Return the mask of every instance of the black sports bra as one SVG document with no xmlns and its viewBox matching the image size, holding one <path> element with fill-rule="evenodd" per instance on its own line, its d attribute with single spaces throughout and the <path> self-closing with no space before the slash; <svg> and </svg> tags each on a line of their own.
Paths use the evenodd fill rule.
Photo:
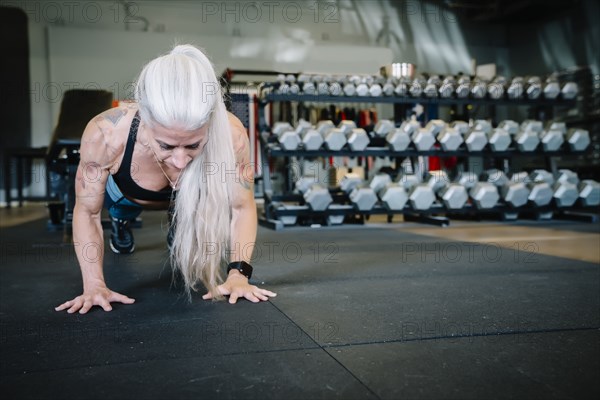
<svg viewBox="0 0 600 400">
<path fill-rule="evenodd" d="M 173 196 L 173 192 L 170 187 L 157 192 L 145 189 L 139 186 L 131 176 L 131 167 L 133 151 L 136 141 L 137 133 L 140 122 L 139 112 L 137 112 L 131 124 L 125 151 L 121 164 L 118 170 L 113 176 L 114 181 L 123 194 L 134 199 L 149 201 L 170 201 Z"/>
</svg>

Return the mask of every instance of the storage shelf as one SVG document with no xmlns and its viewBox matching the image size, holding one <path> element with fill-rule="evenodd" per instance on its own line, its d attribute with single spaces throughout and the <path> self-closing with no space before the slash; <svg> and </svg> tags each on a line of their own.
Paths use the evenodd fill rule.
<svg viewBox="0 0 600 400">
<path fill-rule="evenodd" d="M 460 104 L 464 105 L 468 104 L 477 105 L 505 105 L 512 106 L 517 105 L 563 107 L 574 106 L 577 100 L 557 99 L 537 99 L 533 100 L 524 98 L 516 99 L 493 99 L 485 98 L 481 99 L 471 98 L 447 98 L 407 97 L 399 97 L 395 96 L 383 97 L 338 96 L 322 95 L 308 95 L 302 94 L 294 95 L 270 93 L 261 98 L 263 102 L 281 102 L 285 101 L 306 102 L 347 103 L 372 103 L 411 104 L 417 103 L 425 105 L 449 105 Z"/>
</svg>

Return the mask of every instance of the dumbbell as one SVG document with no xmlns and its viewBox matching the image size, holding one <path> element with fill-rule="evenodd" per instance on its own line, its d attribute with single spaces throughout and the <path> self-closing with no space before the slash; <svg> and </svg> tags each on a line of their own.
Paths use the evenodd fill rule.
<svg viewBox="0 0 600 400">
<path fill-rule="evenodd" d="M 579 198 L 583 206 L 596 206 L 600 205 L 600 183 L 593 180 L 582 180 L 578 186 L 579 194 Z"/>
<path fill-rule="evenodd" d="M 470 91 L 471 81 L 469 76 L 461 76 L 458 80 L 455 92 L 457 98 L 467 98 L 469 95 Z"/>
<path fill-rule="evenodd" d="M 558 82 L 555 77 L 550 76 L 546 80 L 546 81 L 543 86 L 542 92 L 543 94 L 546 99 L 556 99 L 556 98 L 560 93 L 560 86 Z"/>
<path fill-rule="evenodd" d="M 473 81 L 470 91 L 472 97 L 478 99 L 484 99 L 487 93 L 487 83 L 482 79 L 478 77 L 476 77 Z"/>
<path fill-rule="evenodd" d="M 522 97 L 524 92 L 524 81 L 523 77 L 518 76 L 514 76 L 508 88 L 507 89 L 507 95 L 509 99 L 518 99 Z"/>
<path fill-rule="evenodd" d="M 337 151 L 341 150 L 347 141 L 344 129 L 336 128 L 331 120 L 323 120 L 318 123 L 317 127 L 317 131 L 322 135 L 325 148 L 332 151 Z"/>
<path fill-rule="evenodd" d="M 463 171 L 461 172 L 460 172 L 455 180 L 455 182 L 463 186 L 467 189 L 469 190 L 474 187 L 475 184 L 479 182 L 478 175 L 471 171 Z"/>
<path fill-rule="evenodd" d="M 541 132 L 540 137 L 540 141 L 542 144 L 544 151 L 558 151 L 564 142 L 564 136 L 566 133 L 566 126 L 564 122 L 548 122 L 546 129 Z"/>
<path fill-rule="evenodd" d="M 355 96 L 356 94 L 356 85 L 360 84 L 361 80 L 360 76 L 355 75 L 348 78 L 348 82 L 344 83 L 343 88 L 343 93 L 347 96 Z"/>
<path fill-rule="evenodd" d="M 545 170 L 538 169 L 533 171 L 528 178 L 531 185 L 537 187 L 537 199 L 529 198 L 538 206 L 548 205 L 553 198 L 557 207 L 568 207 L 573 205 L 577 200 L 579 196 L 579 192 L 577 187 L 578 177 L 573 171 L 563 169 L 559 171 L 556 179 L 551 173 Z M 532 188 L 532 195 L 535 189 Z"/>
<path fill-rule="evenodd" d="M 423 93 L 424 88 L 426 84 L 426 80 L 422 77 L 416 77 L 412 82 L 408 90 L 409 94 L 413 97 L 420 97 Z"/>
<path fill-rule="evenodd" d="M 430 98 L 434 98 L 438 97 L 438 88 L 441 84 L 441 81 L 438 75 L 433 75 L 428 78 L 428 79 L 426 84 L 423 90 L 423 94 L 427 97 Z"/>
<path fill-rule="evenodd" d="M 560 169 L 557 174 L 555 182 L 553 186 L 553 197 L 557 207 L 568 207 L 573 206 L 579 197 L 579 193 L 577 185 L 579 184 L 579 179 L 576 173 L 567 169 Z"/>
<path fill-rule="evenodd" d="M 539 98 L 542 91 L 542 87 L 541 80 L 538 76 L 531 76 L 527 78 L 525 86 L 525 93 L 528 99 L 532 99 L 533 100 Z"/>
<path fill-rule="evenodd" d="M 411 83 L 409 78 L 405 77 L 401 77 L 398 82 L 396 86 L 394 91 L 395 95 L 403 97 L 406 96 L 409 92 L 409 88 Z"/>
<path fill-rule="evenodd" d="M 426 183 L 422 183 L 420 179 L 416 175 L 406 174 L 401 174 L 397 182 L 400 186 L 404 187 L 407 192 L 408 190 L 408 198 L 412 208 L 415 210 L 426 210 L 430 208 L 434 202 L 436 197 L 432 187 Z"/>
<path fill-rule="evenodd" d="M 499 189 L 502 200 L 511 207 L 517 208 L 527 204 L 530 192 L 523 177 L 517 173 L 512 175 L 510 180 L 502 171 L 496 169 L 490 169 L 483 172 L 481 176 L 482 180 L 495 185 Z"/>
<path fill-rule="evenodd" d="M 456 128 L 449 126 L 445 126 L 440 132 L 437 137 L 437 140 L 441 145 L 444 151 L 456 151 L 461 145 L 464 141 L 463 136 L 460 131 Z"/>
<path fill-rule="evenodd" d="M 389 78 L 383 85 L 382 87 L 383 95 L 390 97 L 394 95 L 396 87 L 392 78 Z"/>
<path fill-rule="evenodd" d="M 561 90 L 561 94 L 563 99 L 569 99 L 567 100 L 573 99 L 577 96 L 578 92 L 578 87 L 577 83 L 573 82 L 567 82 L 562 86 Z"/>
<path fill-rule="evenodd" d="M 570 170 L 564 169 L 559 170 L 556 179 L 549 171 L 539 169 L 533 171 L 529 176 L 529 180 L 533 183 L 545 183 L 551 187 L 552 194 L 550 200 L 554 199 L 556 206 L 561 207 L 568 207 L 573 205 L 577 200 L 579 196 L 577 185 L 579 181 L 577 174 Z"/>
<path fill-rule="evenodd" d="M 276 136 L 280 145 L 284 150 L 291 151 L 296 150 L 301 142 L 300 136 L 297 131 L 289 123 L 285 122 L 277 122 L 273 127 L 272 131 Z"/>
<path fill-rule="evenodd" d="M 373 134 L 378 137 L 384 137 L 390 133 L 395 127 L 394 123 L 391 120 L 387 119 L 380 119 L 375 125 L 373 129 Z"/>
<path fill-rule="evenodd" d="M 447 124 L 443 121 L 438 119 L 434 119 L 429 121 L 424 128 L 420 128 L 414 131 L 411 136 L 411 139 L 418 151 L 425 151 L 430 150 L 435 143 L 436 137 Z"/>
<path fill-rule="evenodd" d="M 458 183 L 450 181 L 446 172 L 442 170 L 435 170 L 427 172 L 427 183 L 443 203 L 447 209 L 462 209 L 467 202 L 469 197 L 466 188 L 462 185 Z"/>
<path fill-rule="evenodd" d="M 554 182 L 554 177 L 548 171 L 542 170 L 535 170 L 526 177 L 516 178 L 514 179 L 522 180 L 527 183 L 530 193 L 528 200 L 535 206 L 547 206 L 552 200 L 553 194 L 552 185 Z"/>
<path fill-rule="evenodd" d="M 304 82 L 302 86 L 302 93 L 306 95 L 316 95 L 317 93 L 317 87 L 315 83 L 310 81 L 308 82 Z"/>
<path fill-rule="evenodd" d="M 491 149 L 496 152 L 505 151 L 510 146 L 512 139 L 509 133 L 505 130 L 499 127 L 497 128 L 493 128 L 490 122 L 486 120 L 476 120 L 472 129 L 474 137 L 469 137 L 471 144 L 469 148 L 470 151 L 480 151 L 489 143 Z M 479 132 L 483 132 L 485 134 L 485 138 L 483 138 Z"/>
<path fill-rule="evenodd" d="M 389 174 L 381 173 L 377 173 L 369 182 L 369 187 L 376 193 L 382 204 L 388 211 L 399 211 L 404 208 L 408 200 L 408 194 L 404 187 L 397 183 L 393 183 Z"/>
<path fill-rule="evenodd" d="M 305 202 L 313 211 L 325 211 L 333 201 L 333 199 L 327 188 L 324 187 L 317 183 L 316 179 L 311 177 L 302 177 L 296 181 L 295 186 L 298 191 L 302 194 Z"/>
<path fill-rule="evenodd" d="M 520 128 L 519 124 L 515 121 L 511 120 L 503 120 L 498 124 L 498 128 L 502 129 L 507 132 L 508 132 L 512 139 L 513 138 L 518 134 Z"/>
<path fill-rule="evenodd" d="M 365 130 L 361 128 L 357 128 L 355 122 L 350 120 L 345 120 L 340 122 L 337 128 L 341 129 L 346 137 L 346 141 L 349 147 L 353 151 L 363 151 L 367 147 L 370 142 L 369 137 Z"/>
<path fill-rule="evenodd" d="M 372 209 L 377 202 L 377 196 L 374 190 L 366 183 L 362 179 L 357 173 L 346 173 L 340 182 L 340 189 L 346 193 L 349 199 L 356 209 L 363 211 L 368 211 Z"/>
<path fill-rule="evenodd" d="M 329 85 L 329 94 L 333 96 L 342 96 L 344 93 L 343 88 L 341 83 L 337 82 L 331 82 Z"/>
<path fill-rule="evenodd" d="M 305 150 L 312 151 L 319 149 L 323 143 L 323 139 L 320 133 L 316 130 L 313 127 L 309 122 L 301 119 L 299 120 L 294 132 L 299 136 L 302 144 Z M 292 150 L 287 144 L 285 145 L 282 144 L 282 147 Z M 290 141 L 295 140 L 290 138 L 286 141 Z"/>
<path fill-rule="evenodd" d="M 475 152 L 482 151 L 488 143 L 488 134 L 490 134 L 492 130 L 491 124 L 485 120 L 477 120 L 467 134 L 464 140 L 468 150 L 471 152 Z"/>
<path fill-rule="evenodd" d="M 543 126 L 541 121 L 533 120 L 526 120 L 521 124 L 519 133 L 515 136 L 514 140 L 517 145 L 518 149 L 523 152 L 531 152 L 536 149 L 540 142 L 539 134 L 542 132 Z"/>
<path fill-rule="evenodd" d="M 410 120 L 408 121 L 404 121 L 399 128 L 395 128 L 390 131 L 386 136 L 386 141 L 389 147 L 394 151 L 403 151 L 407 149 L 411 141 L 411 137 L 414 132 L 420 128 L 420 124 L 414 120 Z"/>
<path fill-rule="evenodd" d="M 572 128 L 568 130 L 566 138 L 567 141 L 572 152 L 573 151 L 583 151 L 591 144 L 589 133 L 586 129 Z"/>
<path fill-rule="evenodd" d="M 456 80 L 454 76 L 450 75 L 449 75 L 444 78 L 444 79 L 439 87 L 438 91 L 441 98 L 451 98 L 453 95 L 455 91 Z"/>
<path fill-rule="evenodd" d="M 479 181 L 473 185 L 473 186 L 469 191 L 469 195 L 478 209 L 489 209 L 494 207 L 499 202 L 500 196 L 497 188 L 493 183 Z"/>
<path fill-rule="evenodd" d="M 495 100 L 500 99 L 504 96 L 506 82 L 506 78 L 503 76 L 496 76 L 492 82 L 487 85 L 487 91 L 490 98 Z"/>
</svg>

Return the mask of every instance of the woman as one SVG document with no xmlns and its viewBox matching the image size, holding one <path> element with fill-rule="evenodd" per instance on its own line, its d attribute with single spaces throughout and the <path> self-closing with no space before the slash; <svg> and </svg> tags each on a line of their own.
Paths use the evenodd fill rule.
<svg viewBox="0 0 600 400">
<path fill-rule="evenodd" d="M 174 204 L 169 214 L 173 218 L 169 234 L 169 246 L 172 264 L 183 278 L 188 295 L 202 283 L 209 290 L 202 299 L 221 299 L 228 294 L 230 304 L 243 297 L 253 302 L 265 301 L 277 294 L 249 284 L 252 268 L 248 263 L 256 236 L 256 207 L 253 195 L 253 175 L 249 157 L 249 146 L 246 132 L 240 121 L 226 111 L 218 82 L 211 63 L 201 51 L 190 45 L 179 45 L 167 54 L 151 61 L 142 70 L 136 86 L 135 103 L 106 111 L 89 122 L 82 136 L 79 165 L 76 178 L 76 201 L 73 217 L 73 240 L 83 279 L 83 294 L 56 307 L 57 311 L 87 313 L 95 304 L 110 312 L 112 301 L 131 305 L 135 300 L 107 288 L 103 275 L 103 249 L 98 256 L 90 257 L 88 244 L 104 244 L 100 213 L 104 203 L 112 219 L 111 249 L 118 253 L 130 253 L 135 249 L 129 223 L 145 208 L 166 208 Z M 228 263 L 227 276 L 223 283 L 221 266 Z"/>
</svg>

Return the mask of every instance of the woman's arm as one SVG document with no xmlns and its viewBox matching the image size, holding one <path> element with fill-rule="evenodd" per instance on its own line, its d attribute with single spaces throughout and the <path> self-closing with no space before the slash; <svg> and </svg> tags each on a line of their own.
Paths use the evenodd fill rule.
<svg viewBox="0 0 600 400">
<path fill-rule="evenodd" d="M 231 128 L 236 159 L 236 167 L 238 172 L 232 190 L 232 211 L 230 253 L 230 262 L 243 261 L 250 263 L 255 244 L 257 227 L 257 219 L 256 204 L 254 198 L 254 167 L 250 160 L 250 151 L 248 137 L 246 130 L 240 121 L 234 115 L 228 114 Z M 226 282 L 218 288 L 223 295 L 230 295 L 229 302 L 234 304 L 240 296 L 253 302 L 266 301 L 270 297 L 276 296 L 276 294 L 249 284 L 248 279 L 237 270 L 233 268 L 228 274 Z M 210 293 L 202 297 L 205 299 L 211 299 Z"/>
<path fill-rule="evenodd" d="M 83 294 L 56 307 L 57 312 L 67 309 L 69 313 L 78 312 L 84 314 L 94 305 L 101 306 L 106 312 L 112 309 L 110 302 L 134 303 L 133 299 L 112 291 L 106 287 L 103 272 L 104 243 L 101 219 L 106 183 L 110 169 L 114 164 L 119 152 L 119 145 L 114 145 L 116 137 L 114 133 L 119 123 L 127 113 L 127 109 L 111 109 L 94 118 L 87 126 L 83 134 L 80 149 L 80 162 L 77 170 L 75 186 L 76 200 L 73 215 L 73 239 L 75 252 L 80 266 L 83 283 Z"/>
</svg>

